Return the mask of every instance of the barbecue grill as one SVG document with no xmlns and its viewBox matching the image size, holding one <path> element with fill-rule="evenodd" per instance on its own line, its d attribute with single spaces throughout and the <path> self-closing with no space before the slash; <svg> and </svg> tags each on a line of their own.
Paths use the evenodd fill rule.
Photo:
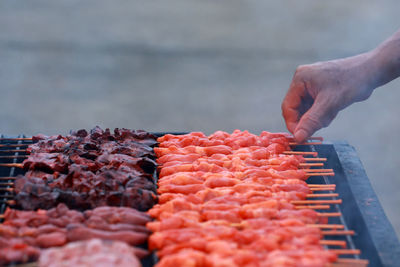
<svg viewBox="0 0 400 267">
<path fill-rule="evenodd" d="M 326 211 L 340 216 L 329 218 L 329 224 L 341 224 L 344 229 L 340 229 L 341 235 L 329 235 L 329 239 L 345 241 L 349 250 L 361 250 L 361 255 L 353 254 L 340 255 L 341 258 L 356 259 L 365 259 L 369 261 L 369 266 L 399 266 L 398 260 L 400 256 L 400 245 L 396 235 L 383 210 L 372 188 L 368 178 L 354 148 L 345 142 L 337 142 L 333 143 L 325 142 L 321 145 L 297 145 L 294 151 L 304 151 L 317 152 L 320 157 L 328 158 L 324 167 L 334 169 L 335 176 L 313 176 L 306 181 L 310 184 L 321 184 L 332 185 L 325 187 L 323 193 L 337 193 L 344 203 L 331 205 L 331 209 Z M 31 139 L 23 135 L 17 137 L 1 136 L 0 147 L 0 163 L 10 165 L 6 167 L 0 167 L 0 214 L 3 214 L 13 195 L 11 189 L 16 176 L 24 171 L 12 166 L 17 163 L 21 163 L 24 159 L 25 152 L 20 152 L 32 143 Z M 153 260 L 146 259 L 144 263 L 145 266 L 151 266 Z M 157 136 L 161 136 L 165 133 L 153 133 Z"/>
</svg>

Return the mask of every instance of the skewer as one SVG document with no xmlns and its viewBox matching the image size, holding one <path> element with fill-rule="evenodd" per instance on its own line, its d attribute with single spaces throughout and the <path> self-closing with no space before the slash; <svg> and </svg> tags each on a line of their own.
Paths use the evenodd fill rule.
<svg viewBox="0 0 400 267">
<path fill-rule="evenodd" d="M 323 137 L 313 136 L 311 137 L 309 137 L 308 140 L 318 140 L 323 141 L 324 140 Z"/>
<path fill-rule="evenodd" d="M 319 210 L 330 209 L 330 206 L 328 205 L 304 205 L 300 206 L 295 206 L 296 209 L 310 209 Z"/>
<path fill-rule="evenodd" d="M 314 192 L 315 191 L 333 191 L 336 189 L 333 187 L 312 187 L 311 186 L 310 191 Z"/>
<path fill-rule="evenodd" d="M 344 229 L 344 225 L 338 224 L 309 224 L 306 226 L 314 227 L 322 229 Z"/>
<path fill-rule="evenodd" d="M 5 186 L 12 186 L 15 184 L 11 182 L 7 183 L 0 183 L 0 187 Z M 1 191 L 1 187 L 0 189 Z"/>
<path fill-rule="evenodd" d="M 15 200 L 11 200 L 3 201 L 0 200 L 0 203 L 4 203 L 10 206 L 12 206 L 16 205 L 16 204 Z"/>
<path fill-rule="evenodd" d="M 295 205 L 298 204 L 302 205 L 307 204 L 340 204 L 342 203 L 342 199 L 336 199 L 334 200 L 299 200 L 291 201 L 290 203 Z"/>
<path fill-rule="evenodd" d="M 330 230 L 328 231 L 321 231 L 321 234 L 324 235 L 353 235 L 356 233 L 352 230 Z"/>
<path fill-rule="evenodd" d="M 27 153 L 29 152 L 25 149 L 16 149 L 14 150 L 0 150 L 1 153 L 14 153 L 18 152 L 23 153 Z"/>
<path fill-rule="evenodd" d="M 338 258 L 336 262 L 339 263 L 357 264 L 366 264 L 366 266 L 369 262 L 368 260 L 362 259 L 358 259 L 342 258 Z"/>
<path fill-rule="evenodd" d="M 9 140 L 24 141 L 32 141 L 32 138 L 14 138 L 2 137 L 4 138 L 0 138 L 0 141 L 5 140 Z M 312 137 L 309 139 L 312 140 L 320 140 L 318 139 L 311 139 Z"/>
<path fill-rule="evenodd" d="M 346 241 L 340 240 L 320 240 L 320 244 L 322 245 L 335 246 L 339 246 L 343 248 L 346 248 L 347 244 Z"/>
<path fill-rule="evenodd" d="M 18 147 L 27 146 L 30 144 L 0 144 L 0 147 Z"/>
<path fill-rule="evenodd" d="M 331 176 L 329 175 L 334 175 L 333 170 L 334 169 L 304 169 L 304 171 L 306 171 L 308 175 L 317 176 L 317 174 L 320 175 L 326 175 Z M 0 167 L 10 167 L 23 168 L 23 164 L 19 163 L 0 163 Z"/>
<path fill-rule="evenodd" d="M 304 158 L 305 161 L 327 161 L 327 158 Z"/>
<path fill-rule="evenodd" d="M 318 156 L 318 153 L 316 152 L 299 151 L 298 151 L 284 151 L 283 154 L 290 155 L 310 155 L 316 157 Z"/>
<path fill-rule="evenodd" d="M 337 197 L 340 195 L 337 193 L 328 193 L 324 194 L 307 194 L 306 197 L 309 198 L 327 197 Z"/>
<path fill-rule="evenodd" d="M 301 143 L 293 142 L 289 142 L 290 147 L 291 146 L 304 145 L 320 145 L 322 144 L 321 140 L 320 142 L 309 142 Z"/>
<path fill-rule="evenodd" d="M 360 250 L 356 249 L 329 249 L 329 251 L 336 253 L 338 255 L 358 255 L 360 254 Z"/>
<path fill-rule="evenodd" d="M 30 262 L 32 263 L 27 263 L 15 265 L 11 265 L 13 266 L 18 267 L 39 267 L 38 264 L 38 262 Z"/>
<path fill-rule="evenodd" d="M 299 167 L 323 167 L 324 165 L 324 163 L 301 163 L 300 162 Z"/>
<path fill-rule="evenodd" d="M 323 172 L 327 172 L 329 173 L 334 172 L 333 169 L 303 169 L 304 171 L 309 172 L 318 172 L 316 173 L 321 172 L 321 173 Z"/>
<path fill-rule="evenodd" d="M 308 184 L 309 187 L 335 187 L 336 189 L 336 184 Z"/>
<path fill-rule="evenodd" d="M 26 158 L 29 156 L 25 155 L 16 155 L 18 156 L 13 155 L 11 156 L 0 156 L 0 159 L 3 158 L 11 159 L 16 158 Z"/>
<path fill-rule="evenodd" d="M 0 177 L 0 181 L 3 180 L 14 180 L 17 178 L 15 177 Z"/>
<path fill-rule="evenodd" d="M 7 195 L 2 194 L 4 195 L 0 195 L 0 199 L 5 198 L 13 198 L 14 196 L 10 194 L 5 194 Z"/>
<path fill-rule="evenodd" d="M 6 188 L 2 187 L 4 188 L 0 188 L 0 191 L 13 192 L 14 192 L 14 189 L 12 188 Z"/>
<path fill-rule="evenodd" d="M 332 172 L 328 172 L 330 173 L 307 173 L 308 176 L 332 176 L 336 175 Z"/>
<path fill-rule="evenodd" d="M 368 266 L 368 262 L 367 264 L 361 263 L 349 263 L 351 264 L 347 263 L 331 263 L 325 266 L 326 267 L 366 267 Z"/>
<path fill-rule="evenodd" d="M 323 141 L 323 137 L 315 136 L 311 136 L 313 137 L 309 137 L 307 140 L 307 141 L 310 140 L 316 140 Z M 294 138 L 295 137 L 291 136 L 287 138 L 290 140 L 294 140 Z"/>
<path fill-rule="evenodd" d="M 347 263 L 330 263 L 324 267 L 367 267 L 368 265 L 369 264 L 359 263 L 349 263 L 351 264 Z"/>
<path fill-rule="evenodd" d="M 317 216 L 320 217 L 340 217 L 341 215 L 341 213 L 339 212 L 335 212 L 331 213 L 317 213 Z"/>
<path fill-rule="evenodd" d="M 10 167 L 23 168 L 23 164 L 19 163 L 0 163 L 0 167 Z"/>
</svg>

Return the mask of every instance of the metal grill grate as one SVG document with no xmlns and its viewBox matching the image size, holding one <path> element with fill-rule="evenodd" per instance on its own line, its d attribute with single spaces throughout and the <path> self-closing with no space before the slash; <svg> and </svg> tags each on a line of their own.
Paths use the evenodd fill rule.
<svg viewBox="0 0 400 267">
<path fill-rule="evenodd" d="M 0 163 L 21 163 L 24 159 L 27 154 L 25 150 L 27 146 L 33 142 L 24 136 L 10 137 L 5 136 L 1 135 L 0 140 Z M 24 174 L 22 170 L 14 167 L 9 168 L 5 167 L 0 167 L 0 214 L 3 214 L 7 206 L 7 201 L 12 200 L 13 196 L 12 187 L 13 189 L 14 177 L 20 174 Z"/>
</svg>

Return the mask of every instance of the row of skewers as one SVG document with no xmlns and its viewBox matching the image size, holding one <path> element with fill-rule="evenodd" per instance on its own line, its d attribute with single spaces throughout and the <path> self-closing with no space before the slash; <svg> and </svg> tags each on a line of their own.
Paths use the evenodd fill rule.
<svg viewBox="0 0 400 267">
<path fill-rule="evenodd" d="M 219 193 L 220 189 L 232 187 L 240 192 L 234 192 L 240 198 L 252 201 L 257 198 L 274 199 L 273 205 L 286 208 L 293 206 L 293 214 L 262 227 L 258 226 L 256 221 L 264 223 L 266 218 L 253 217 L 250 211 L 265 208 L 262 206 L 258 207 L 252 203 L 241 203 L 244 207 L 234 216 L 225 213 L 226 217 L 220 218 L 222 211 L 213 212 L 213 201 L 207 201 L 200 207 L 202 211 L 201 216 L 206 216 L 206 220 L 202 217 L 197 220 L 189 216 L 189 221 L 184 221 L 197 230 L 192 230 L 191 234 L 199 237 L 203 235 L 212 236 L 214 246 L 210 251 L 224 250 L 224 238 L 218 235 L 221 230 L 232 229 L 233 234 L 275 229 L 277 232 L 304 226 L 311 236 L 325 237 L 339 235 L 351 235 L 355 232 L 347 230 L 342 224 L 328 224 L 328 218 L 341 216 L 338 212 L 321 212 L 330 209 L 330 205 L 341 204 L 341 199 L 329 199 L 339 197 L 334 191 L 336 185 L 313 185 L 303 182 L 309 176 L 334 176 L 333 169 L 313 169 L 317 167 L 323 167 L 325 158 L 318 158 L 317 152 L 303 152 L 290 150 L 296 145 L 290 136 L 278 134 L 264 133 L 258 139 L 246 132 L 235 131 L 231 136 L 219 131 L 210 138 L 198 133 L 192 133 L 186 136 L 172 137 L 168 135 L 159 139 L 160 143 L 157 153 L 157 161 L 160 165 L 158 187 L 159 203 L 148 213 L 158 220 L 148 223 L 148 228 L 156 233 L 150 239 L 150 248 L 156 250 L 161 259 L 158 266 L 181 265 L 163 260 L 171 251 L 159 247 L 160 233 L 166 232 L 162 218 L 176 223 L 177 219 L 182 220 L 182 211 L 170 214 L 161 208 L 173 209 L 185 203 L 190 212 L 198 212 L 195 207 L 188 205 L 199 200 L 187 196 Z M 318 238 L 318 246 L 330 246 L 329 251 L 321 250 L 333 262 L 322 266 L 366 266 L 368 261 L 355 259 L 339 259 L 337 255 L 349 255 L 361 253 L 357 250 L 345 250 L 346 242 L 341 240 L 329 240 Z M 16 177 L 2 177 L 0 184 L 7 188 L 2 189 L 8 204 L 17 205 L 15 195 L 22 192 L 12 186 Z M 37 154 L 43 152 L 43 147 L 31 145 L 26 149 L 14 149 L 0 150 L 6 153 L 14 152 Z M 26 160 L 23 164 L 15 163 L 4 164 L 3 166 L 22 168 L 30 172 L 35 172 L 38 165 Z M 184 255 L 179 254 L 178 258 L 202 259 L 204 252 L 186 250 Z M 293 215 L 304 214 L 305 220 L 311 220 L 305 225 L 290 225 Z M 251 177 L 251 181 L 265 187 L 246 188 L 242 184 L 244 177 Z M 108 159 L 90 166 L 98 170 L 113 161 Z M 54 171 L 51 178 L 46 174 L 43 180 L 54 180 L 54 173 L 68 176 L 69 173 L 56 173 L 54 167 L 59 168 L 59 166 L 49 164 Z M 212 260 L 213 264 L 220 262 L 220 258 L 210 258 L 207 253 L 204 264 Z M 71 204 L 75 201 L 67 201 L 68 207 L 82 209 L 82 205 Z M 110 204 L 102 202 L 95 203 L 83 209 Z M 306 144 L 321 144 L 318 138 Z M 37 206 L 18 206 L 27 209 L 37 209 Z M 17 159 L 29 156 L 19 155 L 10 156 Z M 60 153 L 60 148 L 55 146 L 53 153 Z M 166 238 L 175 237 L 175 232 L 171 232 Z M 284 228 L 279 224 L 283 222 L 290 224 Z M 16 148 L 25 148 L 19 144 L 12 144 Z M 29 193 L 27 200 L 32 199 L 32 189 Z M 197 239 L 197 246 L 205 245 Z M 53 207 L 63 201 L 51 203 Z M 189 180 L 195 183 L 182 185 Z M 148 159 L 155 160 L 154 153 Z M 103 237 L 93 235 L 89 239 Z M 31 141 L 24 138 L 16 141 Z M 125 205 L 120 201 L 115 206 Z M 144 168 L 151 171 L 147 163 Z M 154 203 L 142 208 L 145 210 Z M 82 169 L 77 172 L 82 176 Z M 246 254 L 239 254 L 246 259 Z M 247 192 L 258 192 L 252 195 Z M 284 198 L 284 202 L 276 200 Z M 213 139 L 214 143 L 206 142 Z M 122 164 L 117 160 L 118 167 Z M 269 192 L 263 195 L 259 192 Z M 298 188 L 299 192 L 293 194 Z M 111 180 L 116 180 L 114 175 Z M 204 232 L 198 231 L 199 227 Z M 146 145 L 154 146 L 154 143 Z M 276 264 L 271 266 L 281 266 Z"/>
<path fill-rule="evenodd" d="M 151 218 L 144 212 L 157 202 L 155 180 L 156 165 L 153 146 L 157 144 L 155 137 L 146 132 L 123 129 L 115 129 L 113 133 L 96 127 L 89 132 L 80 130 L 67 136 L 35 136 L 25 152 L 29 153 L 23 163 L 11 165 L 6 164 L 2 166 L 23 168 L 26 174 L 15 177 L 2 177 L 2 198 L 9 207 L 2 216 L 3 222 L 0 226 L 0 265 L 38 261 L 38 266 L 59 266 L 68 262 L 74 266 L 98 266 L 102 264 L 110 266 L 141 266 L 139 259 L 149 255 L 144 246 L 148 238 L 149 230 L 144 226 Z M 82 250 L 91 253 L 82 259 Z M 111 254 L 106 251 L 112 251 L 118 255 Z"/>
<path fill-rule="evenodd" d="M 346 241 L 322 238 L 334 235 L 353 235 L 353 231 L 344 230 L 344 225 L 328 224 L 328 218 L 340 216 L 337 212 L 332 213 L 320 212 L 320 210 L 331 209 L 329 205 L 342 203 L 342 199 L 314 199 L 338 197 L 336 193 L 315 193 L 334 189 L 335 185 L 310 185 L 305 182 L 309 176 L 317 175 L 333 176 L 333 169 L 313 169 L 309 168 L 322 165 L 311 165 L 303 155 L 318 156 L 313 152 L 298 152 L 290 151 L 289 136 L 264 132 L 258 137 L 247 132 L 235 131 L 231 134 L 217 132 L 209 136 L 199 133 L 178 136 L 166 135 L 158 139 L 160 144 L 155 149 L 160 167 L 158 186 L 159 203 L 148 212 L 156 221 L 146 224 L 153 233 L 149 240 L 149 248 L 155 250 L 160 260 L 157 266 L 161 267 L 176 266 L 364 266 L 368 263 L 362 260 L 338 259 L 339 255 L 360 254 L 359 250 L 346 249 Z M 323 247 L 330 246 L 329 250 Z"/>
</svg>

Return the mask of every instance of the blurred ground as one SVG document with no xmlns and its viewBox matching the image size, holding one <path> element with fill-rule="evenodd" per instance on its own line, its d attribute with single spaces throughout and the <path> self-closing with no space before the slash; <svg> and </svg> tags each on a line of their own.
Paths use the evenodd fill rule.
<svg viewBox="0 0 400 267">
<path fill-rule="evenodd" d="M 68 0 L 59 1 L 39 0 L 35 2 L 4 0 L 0 8 L 0 130 L 4 134 L 67 133 L 69 129 L 88 128 L 98 124 L 104 127 L 118 127 L 141 128 L 152 131 L 183 131 L 200 130 L 209 133 L 219 130 L 247 129 L 256 133 L 263 130 L 284 131 L 285 127 L 281 115 L 280 104 L 297 65 L 352 55 L 371 49 L 398 29 L 398 1 L 345 1 L 288 0 L 272 1 L 204 0 L 200 1 L 186 0 L 156 1 L 97 0 L 85 1 Z M 356 148 L 387 214 L 400 234 L 400 213 L 397 208 L 400 203 L 400 175 L 398 169 L 400 162 L 397 152 L 400 148 L 400 122 L 399 117 L 400 79 L 377 90 L 368 101 L 354 105 L 341 113 L 330 127 L 318 132 L 328 140 L 346 140 Z"/>
</svg>

